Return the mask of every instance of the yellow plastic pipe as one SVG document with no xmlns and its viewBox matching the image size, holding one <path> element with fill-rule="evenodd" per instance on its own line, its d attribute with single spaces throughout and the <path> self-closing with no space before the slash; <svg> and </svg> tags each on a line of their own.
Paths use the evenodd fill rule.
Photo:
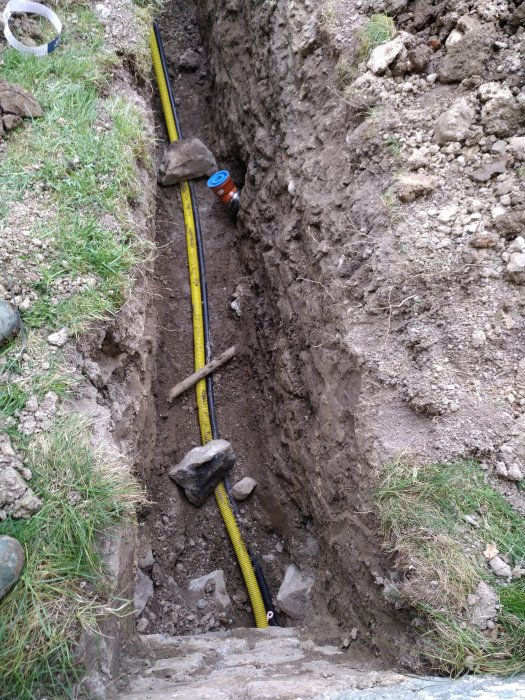
<svg viewBox="0 0 525 700">
<path fill-rule="evenodd" d="M 195 370 L 201 369 L 205 364 L 205 349 L 201 289 L 195 223 L 193 212 L 191 191 L 187 181 L 180 183 L 181 198 L 185 225 L 191 296 L 194 345 L 194 362 Z M 252 565 L 233 512 L 223 482 L 215 488 L 215 498 L 238 560 L 245 582 L 250 599 L 257 628 L 264 628 L 268 626 L 266 611 L 262 597 Z M 180 138 L 172 109 L 158 45 L 153 28 L 150 34 L 150 49 L 170 143 Z M 212 435 L 205 379 L 196 384 L 196 394 L 199 423 L 202 445 L 212 440 Z"/>
</svg>

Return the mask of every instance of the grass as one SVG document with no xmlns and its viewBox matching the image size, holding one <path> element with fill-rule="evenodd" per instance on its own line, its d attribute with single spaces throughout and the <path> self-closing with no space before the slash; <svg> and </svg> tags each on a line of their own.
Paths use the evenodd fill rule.
<svg viewBox="0 0 525 700">
<path fill-rule="evenodd" d="M 127 474 L 108 458 L 108 452 L 94 452 L 90 445 L 90 435 L 86 425 L 77 417 L 70 416 L 60 420 L 51 432 L 32 443 L 26 455 L 26 462 L 33 472 L 32 486 L 45 503 L 42 509 L 29 520 L 6 520 L 0 527 L 0 532 L 17 538 L 26 550 L 26 566 L 17 584 L 0 603 L 0 689 L 3 700 L 32 700 L 36 697 L 71 697 L 72 683 L 80 677 L 82 670 L 76 667 L 73 650 L 81 629 L 95 629 L 97 617 L 103 613 L 124 614 L 124 601 L 107 601 L 107 581 L 103 563 L 97 548 L 98 538 L 131 515 L 135 504 L 141 500 L 138 490 Z"/>
<path fill-rule="evenodd" d="M 148 246 L 141 239 L 131 212 L 141 193 L 136 164 L 149 168 L 150 139 L 140 110 L 129 100 L 112 93 L 112 74 L 128 59 L 144 70 L 149 67 L 147 37 L 156 2 L 145 2 L 135 11 L 138 25 L 137 56 L 120 57 L 107 46 L 104 29 L 86 3 L 62 0 L 57 7 L 65 28 L 57 51 L 43 58 L 22 55 L 9 48 L 0 53 L 3 78 L 34 93 L 45 113 L 7 136 L 7 149 L 0 163 L 0 225 L 10 217 L 10 229 L 17 230 L 13 212 L 20 203 L 30 202 L 46 209 L 46 218 L 35 216 L 28 235 L 50 245 L 26 253 L 25 262 L 35 264 L 30 290 L 38 296 L 22 314 L 26 334 L 0 350 L 0 429 L 8 433 L 34 474 L 30 485 L 43 501 L 42 509 L 27 521 L 8 519 L 0 524 L 0 533 L 16 536 L 26 548 L 26 566 L 18 583 L 0 603 L 0 696 L 2 700 L 73 697 L 73 684 L 82 673 L 73 654 L 81 630 L 95 630 L 98 616 L 127 612 L 125 601 L 108 599 L 108 579 L 96 542 L 129 516 L 140 497 L 117 456 L 92 450 L 89 426 L 76 417 L 57 418 L 53 428 L 35 438 L 20 435 L 16 422 L 31 395 L 41 401 L 49 391 L 66 398 L 78 381 L 60 350 L 51 352 L 45 338 L 50 331 L 65 326 L 75 336 L 118 311 L 130 292 L 137 267 L 148 255 Z M 62 281 L 70 285 L 70 292 L 58 292 Z"/>
<path fill-rule="evenodd" d="M 359 45 L 358 57 L 362 61 L 368 59 L 373 49 L 380 45 L 389 41 L 395 36 L 396 30 L 394 20 L 386 14 L 373 14 L 370 18 L 360 30 L 358 35 Z"/>
<path fill-rule="evenodd" d="M 66 11 L 65 26 L 75 27 L 65 37 L 60 49 L 43 60 L 8 50 L 3 53 L 3 78 L 32 91 L 43 106 L 44 117 L 28 123 L 10 139 L 7 156 L 0 165 L 0 199 L 6 213 L 10 203 L 21 201 L 32 192 L 45 193 L 56 208 L 54 219 L 43 229 L 37 224 L 30 235 L 50 239 L 60 251 L 60 260 L 42 263 L 38 282 L 34 286 L 40 301 L 26 315 L 26 322 L 32 327 L 68 325 L 74 334 L 85 330 L 91 321 L 106 317 L 119 307 L 128 289 L 133 268 L 144 254 L 130 216 L 130 204 L 141 195 L 134 164 L 139 160 L 148 165 L 148 137 L 145 133 L 142 116 L 134 105 L 120 97 L 101 95 L 107 92 L 112 69 L 119 63 L 117 57 L 105 48 L 103 31 L 95 16 L 85 8 Z M 96 283 L 92 288 L 77 291 L 70 299 L 56 303 L 50 282 L 61 272 L 62 278 L 73 279 L 80 274 L 94 276 Z M 104 214 L 116 220 L 118 227 L 108 228 L 105 223 Z M 57 268 L 65 259 L 67 267 L 66 274 Z M 82 42 L 74 40 L 81 35 Z"/>
<path fill-rule="evenodd" d="M 495 543 L 501 553 L 508 556 L 512 566 L 523 566 L 525 562 L 525 533 L 524 520 L 486 481 L 484 473 L 475 462 L 462 461 L 417 467 L 400 461 L 390 465 L 378 493 L 379 514 L 390 548 L 397 553 L 399 566 L 407 574 L 405 582 L 400 586 L 400 594 L 427 620 L 429 629 L 422 639 L 424 653 L 435 670 L 453 675 L 468 671 L 510 674 L 525 670 L 525 584 L 519 579 L 507 585 L 499 583 L 491 573 L 482 554 L 485 544 Z M 461 623 L 461 614 L 466 605 L 466 595 L 473 593 L 482 578 L 492 584 L 498 592 L 501 606 L 496 626 L 490 635 Z M 477 529 L 465 521 L 465 516 L 476 519 Z"/>
</svg>

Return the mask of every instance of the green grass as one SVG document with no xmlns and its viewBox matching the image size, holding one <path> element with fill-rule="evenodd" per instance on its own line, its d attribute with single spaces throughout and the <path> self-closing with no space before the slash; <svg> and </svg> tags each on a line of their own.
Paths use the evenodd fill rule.
<svg viewBox="0 0 525 700">
<path fill-rule="evenodd" d="M 44 109 L 44 117 L 30 122 L 10 138 L 7 156 L 0 165 L 0 195 L 4 217 L 12 203 L 35 191 L 43 193 L 56 208 L 56 214 L 44 229 L 37 224 L 31 236 L 52 239 L 60 256 L 49 268 L 49 260 L 41 265 L 39 281 L 34 285 L 40 299 L 26 315 L 29 326 L 55 328 L 67 324 L 74 333 L 82 331 L 93 321 L 106 317 L 119 307 L 128 289 L 134 266 L 144 255 L 144 250 L 136 235 L 130 215 L 130 205 L 140 194 L 135 167 L 136 160 L 150 166 L 148 153 L 149 139 L 145 133 L 142 116 L 134 105 L 120 97 L 106 96 L 112 71 L 120 60 L 105 48 L 102 28 L 95 16 L 83 6 L 66 11 L 65 25 L 75 27 L 65 35 L 60 48 L 44 60 L 8 50 L 3 52 L 3 77 L 33 92 Z M 97 281 L 93 289 L 77 291 L 72 298 L 55 303 L 51 283 L 64 259 L 69 269 L 60 276 L 72 279 L 79 274 L 94 275 Z M 105 224 L 104 215 L 110 215 L 117 223 L 116 229 Z"/>
<path fill-rule="evenodd" d="M 525 530 L 523 517 L 513 510 L 501 494 L 488 485 L 484 473 L 475 462 L 463 461 L 416 467 L 402 462 L 391 464 L 378 493 L 379 514 L 388 543 L 397 554 L 400 568 L 410 574 L 400 590 L 405 600 L 427 619 L 429 630 L 423 640 L 423 651 L 436 670 L 454 675 L 470 670 L 504 674 L 516 673 L 525 669 L 525 585 L 520 579 L 508 585 L 498 582 L 492 574 L 482 554 L 485 544 L 495 543 L 499 551 L 510 558 L 511 565 L 523 567 L 525 562 Z M 501 608 L 495 630 L 490 636 L 468 626 L 463 629 L 458 620 L 468 594 L 473 593 L 482 578 L 492 584 L 499 593 Z M 475 519 L 480 527 L 475 528 L 464 520 L 464 515 Z"/>
<path fill-rule="evenodd" d="M 24 546 L 26 553 L 26 566 L 19 581 L 0 603 L 0 689 L 3 700 L 31 700 L 44 697 L 54 698 L 71 697 L 72 682 L 83 672 L 76 666 L 72 650 L 81 629 L 96 629 L 96 617 L 103 613 L 123 614 L 124 609 L 122 600 L 108 601 L 105 571 L 97 546 L 99 537 L 108 535 L 113 527 L 131 515 L 134 506 L 140 499 L 137 487 L 117 464 L 92 450 L 88 426 L 77 417 L 70 416 L 59 421 L 52 432 L 33 443 L 26 456 L 27 464 L 33 471 L 32 487 L 44 500 L 43 508 L 29 520 L 7 520 L 0 525 L 0 533 L 16 537 Z"/>
<path fill-rule="evenodd" d="M 392 18 L 385 14 L 373 14 L 370 18 L 360 30 L 358 35 L 359 45 L 358 56 L 360 60 L 367 60 L 374 48 L 391 40 L 396 35 L 396 30 L 394 22 Z"/>
</svg>

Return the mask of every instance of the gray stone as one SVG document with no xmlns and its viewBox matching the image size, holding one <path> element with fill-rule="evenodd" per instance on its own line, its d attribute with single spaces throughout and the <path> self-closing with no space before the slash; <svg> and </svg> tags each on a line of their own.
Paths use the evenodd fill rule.
<svg viewBox="0 0 525 700">
<path fill-rule="evenodd" d="M 234 466 L 236 459 L 230 443 L 224 440 L 212 440 L 203 446 L 194 448 L 188 452 L 182 461 L 170 470 L 169 476 L 184 489 L 187 498 L 194 505 L 199 506 L 203 504 L 218 484 Z"/>
<path fill-rule="evenodd" d="M 197 71 L 201 64 L 201 59 L 199 53 L 194 50 L 189 48 L 182 54 L 179 60 L 179 68 L 188 72 L 192 72 Z"/>
<path fill-rule="evenodd" d="M 153 583 L 150 577 L 143 573 L 141 569 L 137 569 L 135 576 L 135 583 L 134 600 L 135 614 L 137 617 L 142 613 L 148 602 L 154 594 Z"/>
<path fill-rule="evenodd" d="M 0 601 L 5 595 L 18 579 L 23 569 L 25 562 L 25 554 L 22 545 L 14 538 L 3 534 L 0 538 Z"/>
<path fill-rule="evenodd" d="M 295 619 L 301 618 L 304 612 L 309 592 L 314 582 L 313 578 L 308 576 L 304 576 L 296 566 L 292 564 L 287 567 L 283 581 L 277 595 L 276 601 L 280 609 L 289 616 Z"/>
<path fill-rule="evenodd" d="M 48 343 L 56 347 L 61 347 L 65 345 L 69 337 L 69 333 L 67 328 L 63 328 L 58 331 L 49 335 L 47 338 Z"/>
<path fill-rule="evenodd" d="M 496 576 L 502 578 L 510 578 L 512 575 L 512 571 L 510 566 L 499 556 L 496 556 L 489 560 L 489 564 Z"/>
<path fill-rule="evenodd" d="M 5 467 L 0 467 L 0 506 L 7 514 L 17 518 L 25 518 L 29 517 L 38 511 L 42 505 L 41 501 L 28 486 L 17 470 L 10 466 Z"/>
<path fill-rule="evenodd" d="M 148 570 L 152 568 L 155 562 L 150 539 L 148 531 L 144 533 L 141 528 L 139 536 L 138 555 L 138 566 L 143 570 Z"/>
<path fill-rule="evenodd" d="M 495 591 L 489 586 L 485 582 L 481 581 L 478 585 L 474 598 L 471 614 L 471 623 L 482 630 L 487 629 L 489 621 L 497 616 L 499 599 Z"/>
<path fill-rule="evenodd" d="M 483 75 L 493 55 L 494 28 L 489 24 L 488 26 L 469 32 L 459 41 L 448 47 L 446 55 L 441 60 L 438 67 L 438 76 L 440 81 L 446 83 L 460 82 L 465 79 L 477 75 Z"/>
<path fill-rule="evenodd" d="M 16 85 L 10 84 L 3 80 L 0 80 L 0 111 L 9 114 L 18 115 L 21 117 L 40 117 L 44 115 L 41 107 L 34 97 L 27 91 Z"/>
<path fill-rule="evenodd" d="M 506 172 L 508 163 L 508 158 L 502 158 L 491 162 L 483 163 L 480 167 L 470 171 L 469 176 L 473 181 L 482 183 L 487 182 L 492 178 L 498 175 Z"/>
<path fill-rule="evenodd" d="M 367 63 L 367 68 L 375 74 L 380 75 L 384 74 L 389 66 L 403 53 L 407 53 L 406 52 L 402 36 L 398 36 L 391 41 L 385 43 L 378 46 L 373 50 Z"/>
<path fill-rule="evenodd" d="M 516 132 L 522 122 L 524 114 L 521 106 L 514 97 L 508 86 L 498 86 L 492 98 L 487 101 L 482 108 L 481 119 L 485 133 L 493 134 L 499 137 L 505 137 L 510 136 Z"/>
<path fill-rule="evenodd" d="M 158 173 L 158 180 L 161 185 L 168 186 L 176 184 L 182 181 L 212 175 L 217 169 L 217 164 L 215 158 L 209 149 L 198 138 L 183 139 L 173 142 L 166 148 L 163 160 Z"/>
<path fill-rule="evenodd" d="M 202 595 L 205 595 L 223 611 L 229 611 L 231 608 L 231 601 L 227 592 L 224 574 L 223 570 L 216 570 L 208 574 L 195 579 L 191 580 L 188 587 L 189 592 L 197 601 L 205 599 Z"/>
<path fill-rule="evenodd" d="M 525 207 L 514 207 L 505 214 L 496 218 L 494 224 L 497 231 L 508 240 L 516 239 L 518 237 L 525 231 Z"/>
<path fill-rule="evenodd" d="M 510 254 L 506 270 L 511 280 L 517 283 L 525 283 L 525 253 L 514 252 Z"/>
<path fill-rule="evenodd" d="M 516 159 L 521 161 L 525 161 L 525 136 L 516 136 L 509 139 L 508 144 L 508 150 Z"/>
<path fill-rule="evenodd" d="M 439 145 L 444 145 L 450 142 L 462 142 L 467 136 L 475 117 L 475 110 L 464 97 L 457 101 L 436 121 L 433 141 Z"/>
<path fill-rule="evenodd" d="M 249 497 L 257 485 L 257 482 L 253 478 L 249 477 L 245 477 L 242 479 L 233 486 L 231 490 L 232 494 L 237 501 L 242 501 Z"/>
<path fill-rule="evenodd" d="M 20 317 L 17 310 L 10 304 L 4 300 L 0 300 L 0 348 L 17 335 L 20 329 Z"/>
</svg>

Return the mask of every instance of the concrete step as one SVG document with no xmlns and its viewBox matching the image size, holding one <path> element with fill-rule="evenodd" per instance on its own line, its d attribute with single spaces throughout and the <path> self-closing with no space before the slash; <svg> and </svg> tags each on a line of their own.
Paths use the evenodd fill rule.
<svg viewBox="0 0 525 700">
<path fill-rule="evenodd" d="M 128 689 L 119 696 L 120 700 L 234 700 L 261 700 L 265 699 L 292 700 L 321 697 L 324 693 L 354 688 L 360 690 L 380 685 L 384 687 L 394 686 L 405 679 L 395 672 L 379 672 L 363 667 L 362 663 L 352 662 L 352 654 L 332 646 L 319 646 L 310 640 L 302 639 L 289 629 L 270 628 L 266 630 L 242 629 L 193 636 L 169 637 L 162 635 L 141 636 L 139 655 L 140 661 L 134 659 L 135 669 L 129 675 Z"/>
</svg>

